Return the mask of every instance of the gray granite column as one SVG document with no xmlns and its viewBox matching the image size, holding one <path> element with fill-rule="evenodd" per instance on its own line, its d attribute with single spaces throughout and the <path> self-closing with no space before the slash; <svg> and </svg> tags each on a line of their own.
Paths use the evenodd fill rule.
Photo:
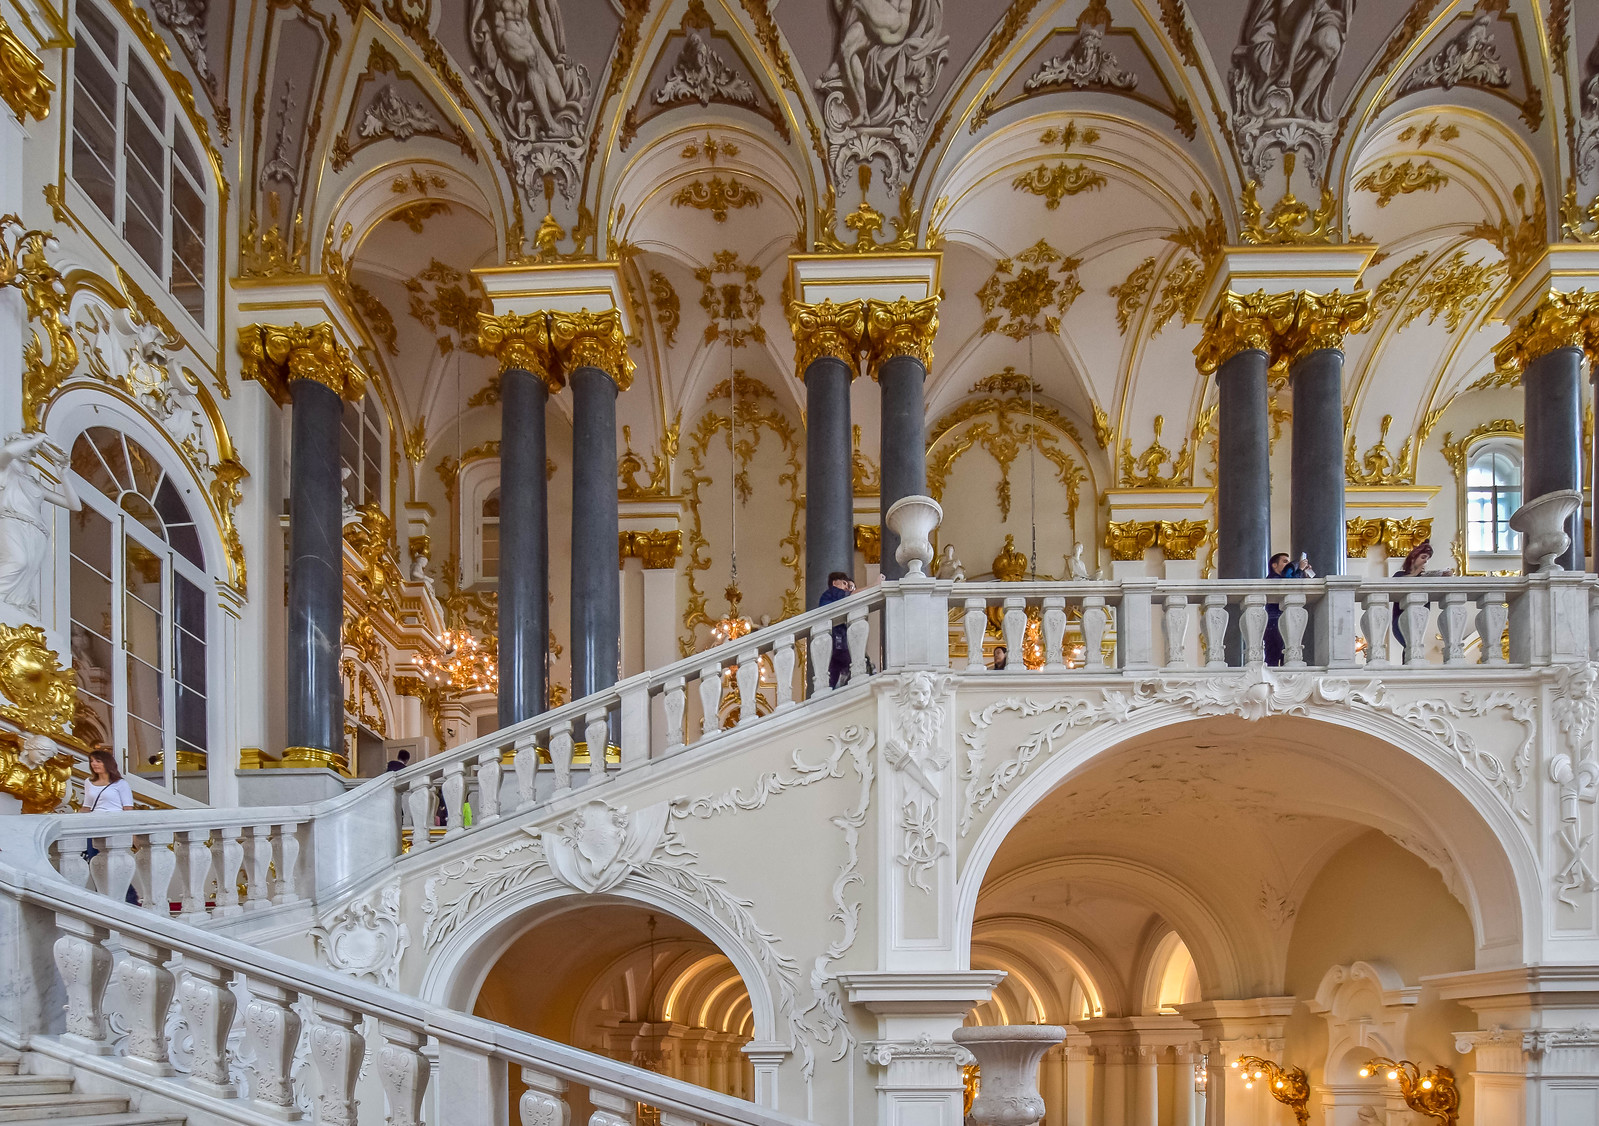
<svg viewBox="0 0 1599 1126">
<path fill-rule="evenodd" d="M 803 373 L 807 390 L 806 533 L 806 607 L 814 607 L 827 585 L 828 574 L 837 571 L 854 574 L 853 518 L 853 470 L 850 396 L 853 371 L 843 360 L 826 354 L 812 361 Z"/>
<path fill-rule="evenodd" d="M 539 714 L 547 707 L 549 615 L 548 611 L 549 561 L 546 425 L 547 386 L 542 376 L 514 366 L 501 375 L 500 552 L 498 623 L 498 722 L 502 728 Z"/>
<path fill-rule="evenodd" d="M 338 393 L 318 381 L 301 377 L 290 384 L 292 410 L 290 467 L 286 735 L 285 759 L 308 765 L 326 765 L 344 754 L 342 693 L 339 670 L 343 605 L 342 574 L 343 562 L 340 436 L 343 403 Z"/>
<path fill-rule="evenodd" d="M 920 358 L 909 355 L 896 355 L 884 361 L 877 372 L 881 393 L 881 480 L 880 511 L 882 515 L 881 548 L 881 573 L 884 580 L 901 578 L 905 570 L 895 558 L 899 540 L 887 526 L 886 514 L 891 505 L 906 496 L 926 494 L 924 385 L 927 369 Z"/>
<path fill-rule="evenodd" d="M 1217 578 L 1262 578 L 1266 572 L 1270 549 L 1270 498 L 1268 384 L 1270 359 L 1264 351 L 1246 348 L 1227 359 L 1216 370 L 1219 403 L 1218 420 L 1219 439 L 1217 481 L 1218 552 Z"/>
<path fill-rule="evenodd" d="M 1291 364 L 1291 382 L 1293 393 L 1291 485 L 1291 534 L 1288 548 L 1296 561 L 1300 552 L 1306 554 L 1318 575 L 1338 575 L 1346 572 L 1344 432 L 1341 381 L 1344 356 L 1341 350 L 1326 348 L 1313 351 Z"/>
<path fill-rule="evenodd" d="M 569 376 L 574 398 L 573 445 L 574 450 L 571 567 L 572 694 L 574 699 L 611 686 L 618 681 L 620 616 L 616 419 L 617 384 L 607 372 L 592 366 L 579 366 Z"/>
<path fill-rule="evenodd" d="M 1524 455 L 1523 500 L 1529 501 L 1548 492 L 1582 488 L 1581 473 L 1582 418 L 1581 385 L 1583 354 L 1579 348 L 1558 348 L 1527 362 L 1522 379 L 1524 398 Z M 1567 552 L 1556 560 L 1567 569 L 1579 571 L 1587 569 L 1583 548 L 1583 514 L 1580 507 L 1568 521 L 1567 530 L 1572 539 Z"/>
</svg>

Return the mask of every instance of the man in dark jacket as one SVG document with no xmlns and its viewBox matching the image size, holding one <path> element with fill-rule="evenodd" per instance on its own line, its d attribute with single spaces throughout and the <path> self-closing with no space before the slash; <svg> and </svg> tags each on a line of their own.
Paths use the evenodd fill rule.
<svg viewBox="0 0 1599 1126">
<path fill-rule="evenodd" d="M 847 624 L 838 624 L 832 628 L 832 650 L 829 666 L 829 686 L 836 689 L 841 683 L 849 680 L 850 659 L 847 634 Z M 836 571 L 829 574 L 828 588 L 820 596 L 818 606 L 824 606 L 845 598 L 854 592 L 855 584 L 845 572 Z"/>
<path fill-rule="evenodd" d="M 1280 631 L 1280 605 L 1270 602 L 1267 606 L 1268 620 L 1264 638 L 1265 664 L 1273 666 L 1281 666 L 1285 658 L 1285 642 Z M 1279 552 L 1270 557 L 1268 580 L 1282 579 L 1315 578 L 1316 574 L 1306 555 L 1302 552 L 1297 563 L 1291 561 L 1289 554 Z"/>
</svg>

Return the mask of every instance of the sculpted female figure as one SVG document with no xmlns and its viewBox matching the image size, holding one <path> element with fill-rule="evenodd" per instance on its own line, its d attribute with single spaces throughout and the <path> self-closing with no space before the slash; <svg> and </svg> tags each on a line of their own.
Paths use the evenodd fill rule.
<svg viewBox="0 0 1599 1126">
<path fill-rule="evenodd" d="M 39 580 L 49 550 L 50 530 L 43 509 L 48 502 L 77 512 L 82 504 L 70 482 L 64 460 L 54 463 L 61 469 L 59 486 L 48 483 L 31 456 L 45 444 L 46 436 L 15 434 L 0 445 L 0 602 L 34 616 L 39 614 Z"/>
</svg>

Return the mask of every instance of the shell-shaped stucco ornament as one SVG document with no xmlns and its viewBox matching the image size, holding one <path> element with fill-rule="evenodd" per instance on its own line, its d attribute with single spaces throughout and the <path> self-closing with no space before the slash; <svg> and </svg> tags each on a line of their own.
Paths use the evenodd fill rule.
<svg viewBox="0 0 1599 1126">
<path fill-rule="evenodd" d="M 409 928 L 400 921 L 400 885 L 395 882 L 351 903 L 312 930 L 330 968 L 393 989 L 398 983 L 399 966 L 410 941 Z"/>
<path fill-rule="evenodd" d="M 665 836 L 670 806 L 664 802 L 634 813 L 595 799 L 578 808 L 567 820 L 541 835 L 547 861 L 556 877 L 575 890 L 590 893 L 605 892 L 617 886 L 639 865 L 648 861 Z"/>
</svg>

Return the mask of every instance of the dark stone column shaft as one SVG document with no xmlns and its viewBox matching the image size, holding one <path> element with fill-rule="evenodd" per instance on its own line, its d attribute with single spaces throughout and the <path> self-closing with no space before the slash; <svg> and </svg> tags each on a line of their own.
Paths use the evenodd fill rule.
<svg viewBox="0 0 1599 1126">
<path fill-rule="evenodd" d="M 1524 406 L 1524 456 L 1523 501 L 1529 501 L 1548 492 L 1582 488 L 1581 473 L 1582 417 L 1581 391 L 1582 351 L 1575 348 L 1558 348 L 1527 363 L 1523 376 Z M 1567 569 L 1579 571 L 1587 569 L 1583 548 L 1583 515 L 1580 507 L 1568 521 L 1567 529 L 1572 541 L 1566 553 L 1556 560 Z"/>
<path fill-rule="evenodd" d="M 1291 367 L 1293 399 L 1291 482 L 1291 541 L 1288 546 L 1297 561 L 1299 552 L 1307 555 L 1318 575 L 1338 575 L 1346 572 L 1345 495 L 1346 476 L 1343 443 L 1342 382 L 1343 352 L 1333 349 L 1318 349 L 1297 360 Z"/>
<path fill-rule="evenodd" d="M 574 449 L 571 566 L 572 691 L 574 700 L 617 683 L 619 663 L 620 605 L 616 425 L 617 385 L 605 371 L 584 365 L 573 370 L 570 381 L 574 397 L 573 445 Z"/>
<path fill-rule="evenodd" d="M 882 516 L 881 547 L 881 571 L 884 579 L 900 579 L 905 571 L 895 558 L 899 540 L 887 527 L 886 514 L 893 503 L 907 496 L 926 494 L 926 464 L 924 388 L 927 369 L 919 358 L 900 354 L 883 361 L 878 373 L 881 395 L 881 479 L 880 512 Z"/>
<path fill-rule="evenodd" d="M 1217 488 L 1218 551 L 1218 578 L 1260 578 L 1265 575 L 1270 551 L 1270 507 L 1269 426 L 1267 384 L 1270 361 L 1266 353 L 1254 348 L 1237 353 L 1218 367 L 1219 433 Z"/>
<path fill-rule="evenodd" d="M 344 754 L 342 693 L 339 670 L 343 605 L 342 574 L 343 565 L 340 436 L 343 404 L 339 394 L 322 384 L 306 378 L 291 383 L 290 546 L 288 597 L 286 740 L 288 748 L 309 748 Z"/>
<path fill-rule="evenodd" d="M 853 461 L 850 392 L 853 372 L 843 360 L 824 355 L 811 362 L 804 373 L 807 395 L 806 530 L 806 607 L 814 607 L 827 585 L 827 576 L 835 570 L 853 574 Z"/>
<path fill-rule="evenodd" d="M 501 376 L 500 551 L 498 626 L 498 721 L 502 728 L 539 714 L 547 707 L 549 614 L 548 609 L 549 566 L 546 417 L 548 390 L 542 377 L 521 368 L 508 368 Z"/>
</svg>

